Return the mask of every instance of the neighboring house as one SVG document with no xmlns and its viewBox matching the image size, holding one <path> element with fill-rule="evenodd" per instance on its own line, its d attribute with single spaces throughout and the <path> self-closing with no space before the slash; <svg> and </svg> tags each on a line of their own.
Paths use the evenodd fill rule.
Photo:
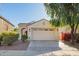
<svg viewBox="0 0 79 59">
<path fill-rule="evenodd" d="M 14 29 L 14 25 L 8 21 L 8 20 L 1 16 L 0 17 L 0 33 L 4 32 L 5 31 L 12 31 Z"/>
<path fill-rule="evenodd" d="M 27 34 L 28 36 L 28 40 L 54 40 L 58 39 L 58 34 L 57 29 L 52 26 L 48 20 L 44 19 L 34 22 L 28 23 L 22 23 L 18 24 L 19 28 L 19 35 L 20 33 L 19 39 L 21 39 L 21 36 Z"/>
</svg>

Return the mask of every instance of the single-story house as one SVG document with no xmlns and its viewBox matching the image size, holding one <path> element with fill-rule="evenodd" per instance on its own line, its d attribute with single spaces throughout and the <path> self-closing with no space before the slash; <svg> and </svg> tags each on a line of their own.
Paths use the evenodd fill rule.
<svg viewBox="0 0 79 59">
<path fill-rule="evenodd" d="M 2 16 L 0 16 L 0 33 L 4 32 L 5 31 L 12 31 L 14 29 L 14 25 Z"/>
<path fill-rule="evenodd" d="M 21 36 L 27 34 L 28 36 L 28 40 L 54 40 L 58 39 L 58 32 L 56 28 L 51 25 L 49 21 L 45 19 L 41 19 L 41 20 L 34 22 L 26 23 L 22 23 L 18 24 L 19 30 L 19 39 L 21 39 Z"/>
</svg>

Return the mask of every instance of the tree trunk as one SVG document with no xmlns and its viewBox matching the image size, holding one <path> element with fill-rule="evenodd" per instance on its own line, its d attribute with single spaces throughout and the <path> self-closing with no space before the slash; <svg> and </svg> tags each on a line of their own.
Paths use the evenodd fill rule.
<svg viewBox="0 0 79 59">
<path fill-rule="evenodd" d="M 77 42 L 78 36 L 77 32 L 78 24 L 79 23 L 77 23 L 74 30 L 75 42 Z"/>
<path fill-rule="evenodd" d="M 74 26 L 72 26 L 71 31 L 71 42 L 74 46 L 74 40 L 75 42 L 74 38 L 75 40 L 74 33 Z"/>
<path fill-rule="evenodd" d="M 77 37 L 76 34 L 78 33 L 76 33 L 78 26 L 78 22 L 75 27 L 73 23 L 73 26 L 71 26 L 71 43 L 74 44 L 75 44 L 76 38 Z"/>
</svg>

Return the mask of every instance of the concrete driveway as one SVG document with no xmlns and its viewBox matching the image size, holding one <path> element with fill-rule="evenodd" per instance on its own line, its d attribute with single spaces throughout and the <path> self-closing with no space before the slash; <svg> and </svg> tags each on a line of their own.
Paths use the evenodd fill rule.
<svg viewBox="0 0 79 59">
<path fill-rule="evenodd" d="M 28 50 L 0 50 L 0 56 L 79 56 L 79 50 L 78 50 L 74 48 L 63 44 L 62 42 L 49 40 L 50 41 L 31 41 L 28 48 L 26 49 Z M 59 44 L 61 46 L 59 49 Z M 65 49 L 62 49 L 63 48 Z"/>
<path fill-rule="evenodd" d="M 33 40 L 32 42 L 31 40 L 28 48 L 27 51 L 28 54 L 26 55 L 39 55 L 47 53 L 54 51 L 56 51 L 60 50 L 59 46 L 59 42 L 54 40 Z"/>
</svg>

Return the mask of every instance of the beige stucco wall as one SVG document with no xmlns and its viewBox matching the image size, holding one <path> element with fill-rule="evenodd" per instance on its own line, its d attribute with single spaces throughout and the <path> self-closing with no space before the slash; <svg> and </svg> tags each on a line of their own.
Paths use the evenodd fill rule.
<svg viewBox="0 0 79 59">
<path fill-rule="evenodd" d="M 2 26 L 3 26 L 2 23 L 2 19 L 0 19 L 0 33 L 3 31 Z"/>
<path fill-rule="evenodd" d="M 39 21 L 31 25 L 29 25 L 29 29 L 30 27 L 33 28 L 31 27 L 36 28 L 34 27 L 39 28 L 52 28 L 52 26 L 49 22 L 48 20 L 42 20 L 40 21 Z M 45 23 L 45 24 L 44 25 L 44 23 Z"/>
<path fill-rule="evenodd" d="M 15 28 L 13 26 L 4 20 L 0 18 L 0 33 L 4 32 L 5 31 L 11 31 Z M 4 27 L 8 26 L 8 30 L 6 30 L 6 28 Z"/>
<path fill-rule="evenodd" d="M 4 28 L 6 23 L 8 26 L 8 31 L 11 31 L 15 28 L 13 26 L 5 21 L 3 21 L 3 26 Z"/>
</svg>

